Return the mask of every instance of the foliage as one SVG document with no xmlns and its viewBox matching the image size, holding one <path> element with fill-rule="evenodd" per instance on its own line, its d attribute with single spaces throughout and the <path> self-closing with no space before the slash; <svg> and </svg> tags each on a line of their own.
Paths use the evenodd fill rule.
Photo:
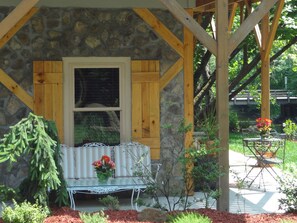
<svg viewBox="0 0 297 223">
<path fill-rule="evenodd" d="M 107 196 L 103 198 L 99 198 L 99 202 L 103 204 L 104 206 L 108 208 L 108 210 L 119 210 L 120 207 L 118 198 L 110 195 L 107 195 Z"/>
<path fill-rule="evenodd" d="M 229 130 L 233 132 L 238 132 L 240 128 L 239 125 L 239 121 L 237 113 L 234 111 L 230 111 L 229 116 Z"/>
<path fill-rule="evenodd" d="M 165 209 L 171 211 L 178 209 L 182 209 L 184 210 L 190 207 L 197 200 L 189 201 L 189 192 L 194 190 L 194 186 L 193 183 L 189 183 L 190 175 L 187 165 L 189 164 L 185 158 L 185 149 L 183 144 L 185 135 L 187 133 L 192 129 L 192 124 L 186 124 L 183 119 L 175 128 L 171 125 L 167 124 L 164 131 L 168 131 L 168 135 L 174 135 L 176 136 L 172 142 L 172 147 L 168 152 L 167 156 L 162 159 L 160 171 L 156 179 L 153 179 L 150 171 L 137 171 L 138 167 L 135 168 L 134 175 L 142 178 L 148 186 L 146 190 L 146 194 L 153 197 L 154 202 L 153 206 L 156 208 Z M 141 160 L 139 160 L 134 163 L 138 163 L 141 165 L 143 165 Z M 163 199 L 159 199 L 165 197 L 165 202 Z"/>
<path fill-rule="evenodd" d="M 280 209 L 284 210 L 288 212 L 292 212 L 296 213 L 297 211 L 297 179 L 296 181 L 297 173 L 297 168 L 296 164 L 292 164 L 289 166 L 287 166 L 287 169 L 284 175 L 281 179 L 279 179 L 280 186 L 279 191 L 285 195 L 284 197 L 279 199 L 280 207 Z"/>
<path fill-rule="evenodd" d="M 216 185 L 219 175 L 217 160 L 199 162 L 203 159 L 207 160 L 207 154 L 218 152 L 218 149 L 210 150 L 203 149 L 197 153 L 194 148 L 184 148 L 183 144 L 185 135 L 192 129 L 192 124 L 186 124 L 184 120 L 182 120 L 177 128 L 173 128 L 173 126 L 167 126 L 168 134 L 176 135 L 175 140 L 172 141 L 172 145 L 177 145 L 168 151 L 167 157 L 162 159 L 161 168 L 156 181 L 152 177 L 142 173 L 136 173 L 136 175 L 143 178 L 148 186 L 146 193 L 152 196 L 155 202 L 153 207 L 164 209 L 171 211 L 178 209 L 186 210 L 195 203 L 200 202 L 205 200 L 193 196 L 193 199 L 189 199 L 189 193 L 195 190 L 195 184 L 199 184 L 203 186 L 202 188 L 206 199 L 205 203 L 208 208 L 209 206 L 208 198 L 212 198 L 217 199 L 219 195 L 219 190 L 216 189 Z M 192 165 L 195 163 L 199 165 L 196 168 Z M 162 202 L 161 197 L 165 197 L 165 202 Z M 206 183 L 202 184 L 198 181 L 202 180 Z M 182 145 L 178 145 L 178 143 L 182 143 Z M 202 159 L 198 161 L 199 157 Z"/>
<path fill-rule="evenodd" d="M 49 214 L 49 210 L 45 207 L 37 204 L 39 203 L 33 204 L 25 201 L 20 204 L 19 204 L 14 201 L 14 208 L 7 206 L 4 203 L 3 205 L 2 218 L 5 223 L 42 223 L 48 215 Z"/>
<path fill-rule="evenodd" d="M 79 215 L 81 219 L 84 223 L 107 223 L 108 221 L 108 216 L 105 215 L 103 211 L 100 211 L 100 212 L 92 214 L 93 213 L 83 213 L 85 212 L 79 213 Z"/>
<path fill-rule="evenodd" d="M 214 148 L 208 148 L 202 144 L 200 150 L 193 149 L 188 151 L 187 156 L 191 159 L 194 164 L 191 175 L 198 190 L 202 192 L 204 196 L 205 208 L 211 208 L 210 202 L 210 198 L 217 200 L 220 195 L 220 191 L 218 188 L 217 183 L 220 176 L 224 176 L 220 169 L 218 162 L 217 155 L 220 149 Z"/>
<path fill-rule="evenodd" d="M 270 63 L 271 85 L 272 89 L 286 89 L 295 94 L 297 81 L 296 74 L 297 69 L 296 64 L 297 58 L 296 54 L 297 48 L 296 44 L 297 40 L 296 28 L 297 0 L 286 0 L 271 52 L 270 59 Z M 229 100 L 244 90 L 250 90 L 251 86 L 256 91 L 260 90 L 261 61 L 260 50 L 255 40 L 255 35 L 251 32 L 239 46 L 230 54 L 228 67 L 229 69 Z M 211 53 L 198 43 L 195 50 L 194 65 L 195 70 L 194 73 L 195 95 L 194 101 L 196 114 L 201 114 L 209 109 L 215 107 L 216 83 L 216 69 L 212 68 L 215 60 Z M 238 8 L 234 19 L 234 23 L 231 32 L 235 32 L 242 22 L 242 13 L 248 8 Z M 202 18 L 202 23 L 208 32 L 211 28 L 211 21 L 210 17 L 215 15 L 205 14 Z M 251 6 L 253 12 L 259 4 L 254 2 Z M 275 6 L 271 11 L 271 17 L 277 8 Z M 288 83 L 285 87 L 285 76 L 288 80 Z M 261 97 L 256 97 L 257 101 Z M 276 117 L 274 113 L 272 117 Z M 276 106 L 276 111 L 279 111 Z M 274 108 L 271 112 L 273 114 Z"/>
<path fill-rule="evenodd" d="M 4 202 L 11 201 L 13 199 L 18 200 L 20 199 L 18 193 L 20 192 L 12 188 L 8 187 L 4 185 L 0 185 L 0 201 Z"/>
<path fill-rule="evenodd" d="M 292 120 L 288 119 L 288 121 L 287 119 L 283 125 L 284 126 L 283 130 L 286 135 L 287 138 L 291 140 L 293 139 L 293 138 L 297 133 L 297 127 L 296 122 L 295 124 Z"/>
<path fill-rule="evenodd" d="M 13 162 L 17 162 L 20 156 L 28 156 L 30 159 L 30 163 L 28 177 L 20 184 L 20 192 L 24 198 L 32 202 L 36 200 L 43 205 L 47 205 L 48 201 L 48 190 L 55 190 L 60 197 L 57 201 L 67 201 L 67 193 L 63 176 L 62 169 L 59 163 L 60 153 L 60 147 L 55 126 L 55 125 L 39 116 L 30 113 L 28 117 L 23 119 L 18 123 L 10 128 L 9 133 L 5 134 L 0 143 L 0 162 L 9 162 L 10 167 Z"/>
<path fill-rule="evenodd" d="M 215 110 L 211 110 L 209 111 L 204 113 L 202 118 L 196 118 L 198 119 L 197 124 L 197 130 L 200 131 L 204 132 L 206 135 L 206 139 L 204 140 L 213 140 L 217 138 L 218 126 L 216 117 Z"/>
<path fill-rule="evenodd" d="M 206 216 L 205 216 L 195 213 L 187 212 L 189 213 L 183 213 L 176 216 L 171 220 L 170 219 L 170 223 L 183 223 L 187 222 L 196 223 L 211 223 L 212 221 L 211 219 Z"/>
</svg>

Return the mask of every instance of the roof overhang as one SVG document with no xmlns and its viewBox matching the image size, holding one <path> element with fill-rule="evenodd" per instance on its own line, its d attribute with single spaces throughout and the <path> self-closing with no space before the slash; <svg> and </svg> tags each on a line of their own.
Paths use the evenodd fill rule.
<svg viewBox="0 0 297 223">
<path fill-rule="evenodd" d="M 215 0 L 196 0 L 196 6 L 194 10 L 194 11 L 199 12 L 214 12 L 215 10 Z M 262 0 L 229 0 L 228 3 L 229 3 L 229 7 L 233 7 L 231 6 L 236 3 L 237 4 L 245 4 L 245 2 L 256 3 L 254 2 L 259 2 Z"/>
<path fill-rule="evenodd" d="M 104 0 L 39 0 L 39 1 L 36 6 L 37 7 L 71 7 L 92 8 L 164 8 L 164 7 L 160 2 L 159 0 Z M 178 3 L 184 8 L 192 8 L 196 7 L 196 0 L 177 0 Z M 1 0 L 0 2 L 0 6 L 14 6 L 18 5 L 21 1 L 22 0 Z"/>
</svg>

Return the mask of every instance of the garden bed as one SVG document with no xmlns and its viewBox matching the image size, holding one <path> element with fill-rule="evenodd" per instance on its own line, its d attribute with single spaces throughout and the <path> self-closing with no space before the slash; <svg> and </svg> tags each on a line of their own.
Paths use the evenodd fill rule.
<svg viewBox="0 0 297 223">
<path fill-rule="evenodd" d="M 218 211 L 211 209 L 196 209 L 190 211 L 196 212 L 207 216 L 212 219 L 213 223 L 221 223 L 225 222 L 232 223 L 242 223 L 240 222 L 249 223 L 258 223 L 260 222 L 279 223 L 283 220 L 288 220 L 289 223 L 297 222 L 297 214 L 285 213 L 287 214 L 235 214 L 226 212 Z M 67 207 L 60 208 L 52 208 L 52 215 L 46 219 L 44 223 L 82 223 L 79 217 L 79 211 L 75 211 Z M 104 211 L 109 217 L 109 223 L 134 223 L 139 222 L 137 219 L 137 211 L 131 210 L 122 210 L 118 211 Z"/>
</svg>

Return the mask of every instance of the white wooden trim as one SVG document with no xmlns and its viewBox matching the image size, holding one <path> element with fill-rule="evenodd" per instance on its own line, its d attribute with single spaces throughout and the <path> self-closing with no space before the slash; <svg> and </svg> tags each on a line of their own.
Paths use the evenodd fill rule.
<svg viewBox="0 0 297 223">
<path fill-rule="evenodd" d="M 116 67 L 120 68 L 120 107 L 111 109 L 115 111 L 121 110 L 120 128 L 121 142 L 130 141 L 131 139 L 131 82 L 131 62 L 130 58 L 126 57 L 64 57 L 63 59 L 64 95 L 65 100 L 64 105 L 64 143 L 73 147 L 74 143 L 74 125 L 73 121 L 74 117 L 74 111 L 84 111 L 87 109 L 81 108 L 74 108 L 74 87 L 73 72 L 74 68 L 87 68 L 102 67 L 106 68 L 111 67 Z M 106 108 L 90 108 L 89 111 L 102 111 L 106 110 Z"/>
</svg>

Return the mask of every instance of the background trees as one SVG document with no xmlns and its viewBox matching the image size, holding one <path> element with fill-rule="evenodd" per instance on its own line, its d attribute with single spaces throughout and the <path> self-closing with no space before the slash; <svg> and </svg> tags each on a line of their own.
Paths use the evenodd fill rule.
<svg viewBox="0 0 297 223">
<path fill-rule="evenodd" d="M 296 54 L 297 50 L 296 44 L 297 40 L 297 0 L 286 0 L 270 57 L 271 81 L 271 89 L 286 89 L 294 94 L 297 93 L 296 87 L 297 83 L 297 58 Z M 252 91 L 260 88 L 261 61 L 259 48 L 253 31 L 231 54 L 229 62 L 229 100 L 245 89 Z M 194 69 L 195 91 L 194 102 L 196 117 L 200 117 L 206 111 L 215 106 L 215 72 L 215 57 L 198 42 L 195 50 Z M 241 24 L 243 18 L 248 16 L 249 12 L 249 7 L 245 6 L 237 9 L 237 13 L 234 19 L 233 30 Z M 202 26 L 212 33 L 214 33 L 211 28 L 211 22 L 213 18 L 213 14 L 209 13 L 202 16 Z M 272 22 L 275 9 L 271 9 L 270 19 Z M 254 8 L 258 5 L 251 5 Z"/>
</svg>

